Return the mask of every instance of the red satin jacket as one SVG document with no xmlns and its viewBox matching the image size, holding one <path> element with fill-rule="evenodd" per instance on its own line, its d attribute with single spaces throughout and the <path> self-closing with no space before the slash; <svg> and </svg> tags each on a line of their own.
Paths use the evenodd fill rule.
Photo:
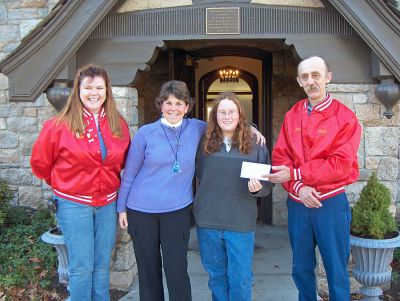
<svg viewBox="0 0 400 301">
<path fill-rule="evenodd" d="M 120 185 L 120 173 L 124 166 L 126 156 L 130 141 L 129 131 L 126 123 L 121 117 L 122 138 L 113 136 L 103 108 L 98 117 L 99 125 L 108 154 L 103 162 L 102 159 L 97 129 L 94 116 L 88 111 L 84 110 L 85 133 L 81 135 L 71 132 L 65 124 L 55 125 L 55 118 L 46 121 L 40 134 L 33 147 L 30 163 L 33 172 L 37 177 L 45 180 L 52 187 L 54 195 L 73 201 L 94 206 L 103 206 L 115 200 L 117 196 L 117 190 Z"/>
<path fill-rule="evenodd" d="M 305 185 L 313 187 L 320 193 L 320 200 L 326 199 L 344 191 L 344 186 L 354 182 L 358 179 L 359 174 L 357 154 L 362 130 L 357 118 L 351 110 L 328 94 L 326 99 L 314 107 L 309 117 L 308 113 L 308 100 L 304 99 L 295 104 L 291 110 L 287 112 L 276 144 L 272 154 L 272 161 L 274 166 L 285 165 L 289 167 L 291 172 L 291 180 L 283 184 L 284 188 L 294 200 L 300 200 L 298 193 L 301 187 Z"/>
</svg>

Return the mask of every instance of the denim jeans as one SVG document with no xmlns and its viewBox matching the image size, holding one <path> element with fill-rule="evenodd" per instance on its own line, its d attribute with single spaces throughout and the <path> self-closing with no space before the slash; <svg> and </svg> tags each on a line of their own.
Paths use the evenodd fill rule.
<svg viewBox="0 0 400 301">
<path fill-rule="evenodd" d="M 110 300 L 109 295 L 109 270 L 111 255 L 115 243 L 116 235 L 116 224 L 117 220 L 116 209 L 116 202 L 100 207 L 95 207 L 77 203 L 57 197 L 54 197 L 58 200 L 57 219 L 60 226 L 68 249 L 69 265 L 69 277 L 70 295 L 71 301 L 105 301 Z"/>
<path fill-rule="evenodd" d="M 253 254 L 254 250 L 255 232 L 241 232 L 200 227 L 197 227 L 197 233 L 202 263 L 209 276 L 209 280 L 208 284 L 212 294 L 212 301 L 251 301 L 252 282 L 253 278 L 252 271 Z"/>
<path fill-rule="evenodd" d="M 351 212 L 345 192 L 322 201 L 322 202 L 322 207 L 318 208 L 307 208 L 301 203 L 294 201 L 289 198 L 287 201 L 288 211 L 288 228 L 290 241 L 293 252 L 293 258 L 292 275 L 299 292 L 299 301 L 316 301 L 316 280 L 314 270 L 316 266 L 315 249 L 317 244 L 319 249 L 326 273 L 329 289 L 329 301 L 350 301 L 350 289 L 349 276 L 347 271 L 347 267 L 350 251 L 350 234 Z"/>
</svg>

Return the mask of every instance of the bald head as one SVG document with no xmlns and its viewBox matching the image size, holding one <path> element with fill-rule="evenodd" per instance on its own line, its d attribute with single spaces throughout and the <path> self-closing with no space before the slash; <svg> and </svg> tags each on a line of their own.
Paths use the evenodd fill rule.
<svg viewBox="0 0 400 301">
<path fill-rule="evenodd" d="M 329 70 L 329 66 L 323 58 L 318 56 L 313 56 L 303 59 L 298 66 L 298 73 L 297 80 L 300 86 L 303 88 L 307 95 L 309 100 L 313 106 L 317 104 L 323 100 L 326 96 L 326 85 L 330 82 L 332 78 L 332 74 Z"/>
<path fill-rule="evenodd" d="M 331 72 L 330 66 L 329 65 L 325 59 L 323 57 L 315 55 L 311 55 L 313 56 L 309 56 L 301 60 L 299 64 L 298 63 L 298 67 L 297 71 L 299 72 L 300 65 L 304 62 L 308 60 L 315 60 L 323 63 L 325 67 L 326 71 L 326 73 Z"/>
</svg>

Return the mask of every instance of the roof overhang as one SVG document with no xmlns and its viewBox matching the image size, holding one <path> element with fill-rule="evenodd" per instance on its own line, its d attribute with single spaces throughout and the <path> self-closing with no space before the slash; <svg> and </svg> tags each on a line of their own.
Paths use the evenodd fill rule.
<svg viewBox="0 0 400 301">
<path fill-rule="evenodd" d="M 98 24 L 106 15 L 118 0 L 85 0 L 83 1 L 64 1 L 63 7 L 57 10 L 54 16 L 38 30 L 33 32 L 15 51 L 0 64 L 0 71 L 9 77 L 9 94 L 10 100 L 17 101 L 33 101 L 47 88 L 52 81 L 60 72 L 77 50 Z"/>
<path fill-rule="evenodd" d="M 329 0 L 334 7 L 338 10 L 357 32 L 360 36 L 371 48 L 393 75 L 400 81 L 400 19 L 386 3 L 384 0 L 365 0 L 361 1 L 349 0 Z"/>
<path fill-rule="evenodd" d="M 82 0 L 78 1 L 64 1 L 62 5 L 58 10 L 54 10 L 36 30 L 30 34 L 12 54 L 0 63 L 0 71 L 9 77 L 9 98 L 13 101 L 34 101 L 40 94 L 44 92 L 54 79 L 58 76 L 65 66 L 71 65 L 74 56 L 83 44 L 89 45 L 88 38 L 93 31 L 106 16 L 109 11 L 117 4 L 118 0 Z M 400 19 L 387 5 L 383 0 L 367 0 L 363 1 L 345 0 L 329 0 L 332 5 L 351 25 L 358 34 L 372 49 L 391 73 L 400 81 Z M 163 38 L 159 37 L 155 40 L 153 36 L 151 47 L 160 47 Z M 93 54 L 98 53 L 99 49 L 94 49 Z M 135 38 L 132 42 L 139 42 Z M 308 40 L 303 43 L 307 45 Z"/>
</svg>

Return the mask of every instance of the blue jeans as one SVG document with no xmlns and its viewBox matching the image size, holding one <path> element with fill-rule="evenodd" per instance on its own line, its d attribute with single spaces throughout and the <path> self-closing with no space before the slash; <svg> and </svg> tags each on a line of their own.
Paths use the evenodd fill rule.
<svg viewBox="0 0 400 301">
<path fill-rule="evenodd" d="M 200 227 L 197 227 L 197 233 L 202 263 L 209 276 L 209 280 L 208 285 L 212 293 L 212 297 L 213 301 L 251 301 L 252 279 L 253 281 L 252 268 L 253 256 L 254 250 L 255 232 L 241 232 Z"/>
<path fill-rule="evenodd" d="M 293 252 L 293 258 L 292 275 L 299 292 L 299 301 L 316 301 L 316 282 L 314 270 L 316 266 L 315 249 L 317 244 L 319 249 L 326 273 L 329 287 L 329 301 L 350 301 L 350 291 L 349 276 L 347 271 L 347 267 L 350 251 L 350 234 L 351 212 L 346 195 L 343 193 L 322 201 L 322 207 L 318 208 L 307 208 L 301 203 L 294 201 L 289 198 L 287 201 L 288 209 L 288 228 L 290 241 Z"/>
<path fill-rule="evenodd" d="M 116 209 L 116 202 L 100 207 L 95 207 L 88 205 L 80 204 L 57 197 L 55 197 L 58 202 L 57 219 L 61 228 L 68 250 L 69 264 L 69 281 L 71 301 L 88 301 L 92 300 L 97 301 L 105 301 L 110 300 L 109 295 L 109 271 L 111 255 L 115 243 L 116 235 L 116 224 L 117 220 Z"/>
</svg>

